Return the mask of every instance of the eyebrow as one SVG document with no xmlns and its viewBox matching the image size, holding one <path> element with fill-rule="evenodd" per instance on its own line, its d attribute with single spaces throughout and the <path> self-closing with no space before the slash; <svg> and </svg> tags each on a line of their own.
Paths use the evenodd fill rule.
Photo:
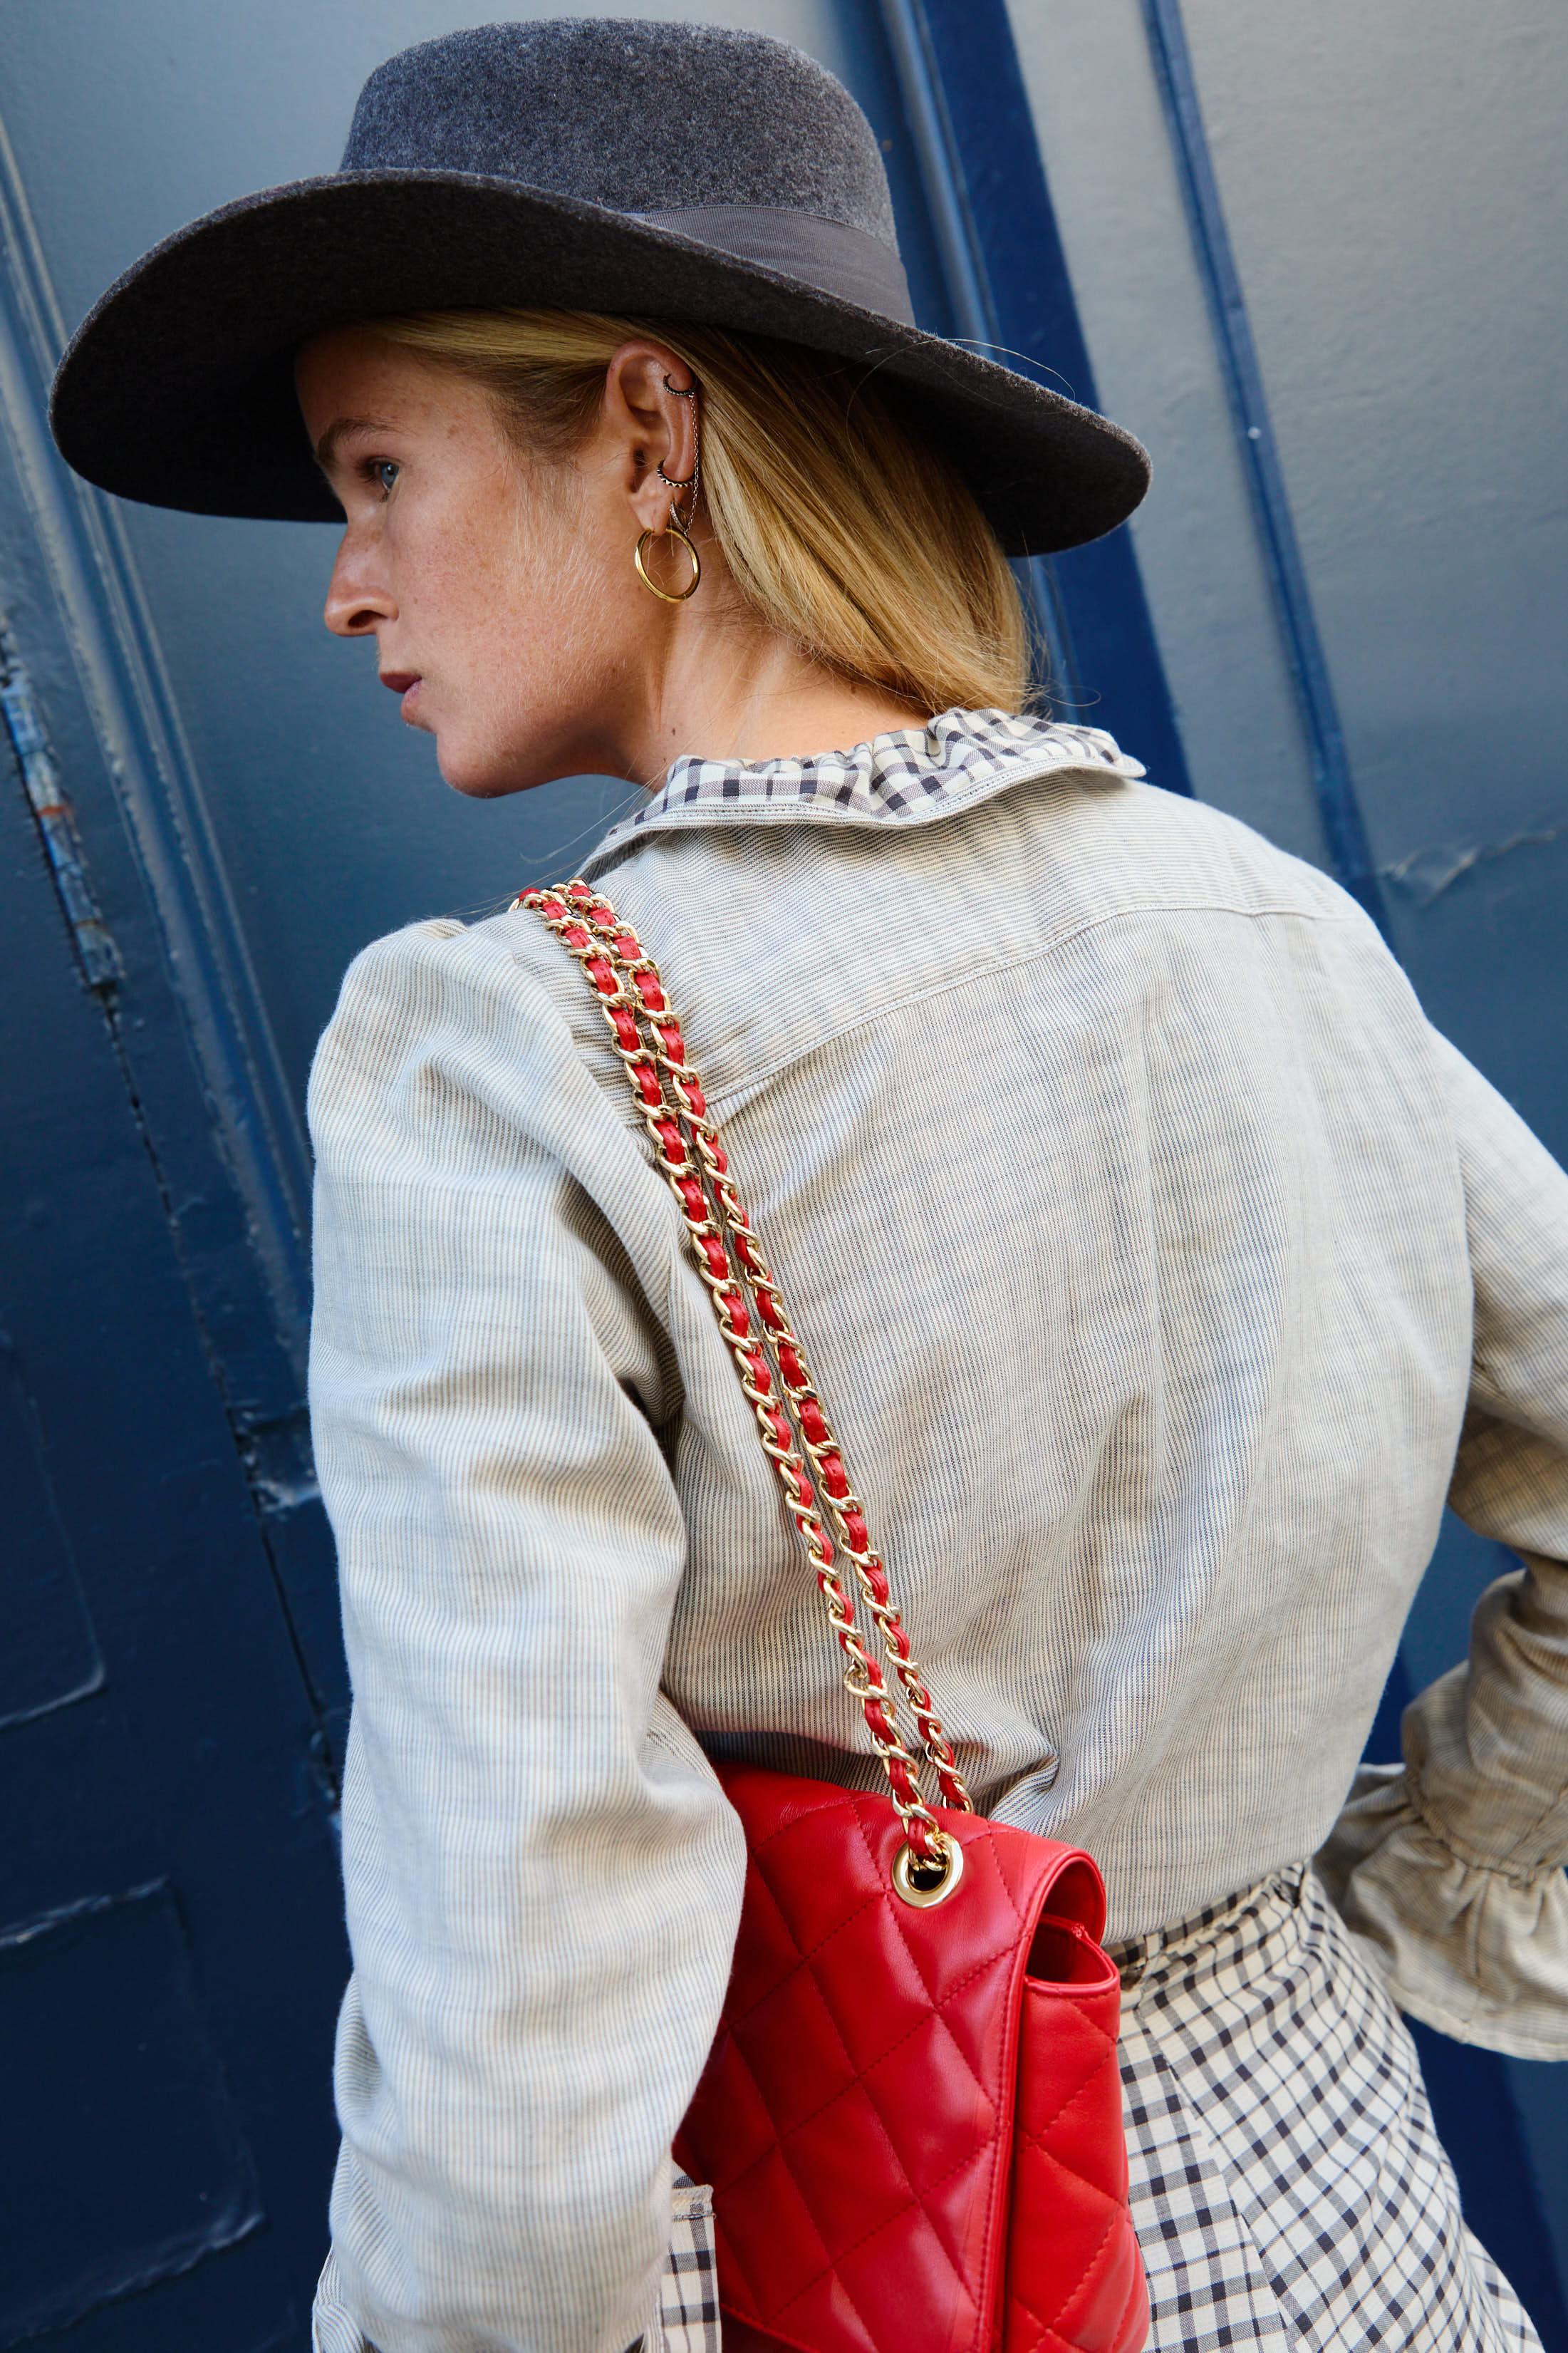
<svg viewBox="0 0 1568 2353">
<path fill-rule="evenodd" d="M 336 418 L 325 430 L 315 448 L 316 461 L 323 472 L 329 472 L 339 446 L 345 438 L 357 431 L 385 432 L 393 429 L 384 419 L 364 417 L 345 416 Z"/>
</svg>

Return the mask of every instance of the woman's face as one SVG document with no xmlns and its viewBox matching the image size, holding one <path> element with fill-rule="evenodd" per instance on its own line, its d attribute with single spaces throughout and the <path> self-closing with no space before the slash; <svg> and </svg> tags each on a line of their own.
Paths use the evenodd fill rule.
<svg viewBox="0 0 1568 2353">
<path fill-rule="evenodd" d="M 342 637 L 374 637 L 382 681 L 400 695 L 405 722 L 434 734 L 442 776 L 466 795 L 497 797 L 571 773 L 626 773 L 623 752 L 649 658 L 655 617 L 632 569 L 638 481 L 652 467 L 630 462 L 625 433 L 600 433 L 568 467 L 533 463 L 508 438 L 495 396 L 487 388 L 355 327 L 324 333 L 305 347 L 296 365 L 300 401 L 317 456 L 348 520 L 325 603 L 326 626 Z"/>
</svg>

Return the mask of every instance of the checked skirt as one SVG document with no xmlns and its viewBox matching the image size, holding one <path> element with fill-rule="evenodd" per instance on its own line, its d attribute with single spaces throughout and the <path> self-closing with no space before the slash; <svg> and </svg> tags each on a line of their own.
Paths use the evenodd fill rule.
<svg viewBox="0 0 1568 2353">
<path fill-rule="evenodd" d="M 1509 2284 L 1462 2221 L 1454 2173 L 1436 2135 L 1412 2039 L 1310 1871 L 1298 1866 L 1177 1928 L 1114 1948 L 1124 1987 L 1121 2048 L 1131 2173 L 1131 2209 L 1148 2273 L 1153 2315 L 1147 2353 L 1221 2353 L 1221 2348 L 1266 2348 L 1283 2353 L 1539 2353 L 1539 2338 Z"/>
</svg>

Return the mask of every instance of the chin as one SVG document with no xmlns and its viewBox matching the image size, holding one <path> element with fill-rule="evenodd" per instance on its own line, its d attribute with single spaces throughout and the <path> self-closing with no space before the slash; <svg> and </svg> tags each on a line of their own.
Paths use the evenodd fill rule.
<svg viewBox="0 0 1568 2353">
<path fill-rule="evenodd" d="M 450 747 L 438 742 L 437 749 L 437 767 L 447 786 L 467 797 L 484 799 L 504 797 L 549 780 L 543 772 L 531 773 L 515 761 L 501 763 L 469 747 Z"/>
</svg>

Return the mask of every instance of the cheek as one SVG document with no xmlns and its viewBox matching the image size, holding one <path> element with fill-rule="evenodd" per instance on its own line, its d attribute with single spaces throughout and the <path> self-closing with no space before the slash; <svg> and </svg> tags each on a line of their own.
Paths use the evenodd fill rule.
<svg viewBox="0 0 1568 2353">
<path fill-rule="evenodd" d="M 625 619 L 601 551 L 585 543 L 584 535 L 553 514 L 529 518 L 516 532 L 509 559 L 498 575 L 488 639 L 504 638 L 510 678 L 532 707 L 569 703 L 615 666 Z"/>
<path fill-rule="evenodd" d="M 469 481 L 458 507 L 449 509 L 420 547 L 416 579 L 409 545 L 409 653 L 425 657 L 434 676 L 423 708 L 442 745 L 442 767 L 463 790 L 484 790 L 479 777 L 508 770 L 523 747 L 601 723 L 633 662 L 644 617 L 631 560 L 631 543 L 601 544 L 591 503 L 536 494 L 504 473 Z"/>
</svg>

